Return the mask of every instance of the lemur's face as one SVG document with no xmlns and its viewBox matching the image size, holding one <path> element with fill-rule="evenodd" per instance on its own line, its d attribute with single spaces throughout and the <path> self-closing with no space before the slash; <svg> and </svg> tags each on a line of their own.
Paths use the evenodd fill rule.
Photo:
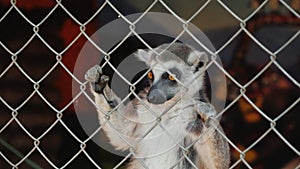
<svg viewBox="0 0 300 169">
<path fill-rule="evenodd" d="M 137 58 L 147 64 L 151 70 L 148 72 L 147 77 L 150 83 L 150 88 L 147 95 L 147 99 L 149 103 L 154 104 L 163 104 L 171 100 L 176 101 L 179 96 L 185 92 L 188 86 L 193 90 L 197 91 L 201 86 L 202 88 L 202 83 L 197 85 L 189 86 L 189 84 L 196 80 L 199 80 L 199 76 L 197 74 L 204 66 L 207 61 L 207 56 L 202 52 L 189 52 L 185 51 L 185 53 L 180 51 L 169 51 L 165 52 L 157 59 L 156 55 L 152 51 L 140 50 L 137 53 Z M 203 75 L 200 75 L 200 81 L 201 81 Z M 178 47 L 184 47 L 186 46 L 180 45 Z M 185 60 L 180 59 L 185 57 Z M 186 55 L 184 56 L 177 56 L 179 55 Z"/>
<path fill-rule="evenodd" d="M 148 74 L 147 77 L 150 82 L 150 89 L 147 95 L 147 99 L 149 103 L 156 104 L 162 104 L 174 98 L 175 95 L 178 94 L 182 87 L 181 81 L 183 80 L 183 72 L 178 67 L 171 63 L 167 63 L 169 64 L 158 64 L 154 67 L 152 69 Z"/>
</svg>

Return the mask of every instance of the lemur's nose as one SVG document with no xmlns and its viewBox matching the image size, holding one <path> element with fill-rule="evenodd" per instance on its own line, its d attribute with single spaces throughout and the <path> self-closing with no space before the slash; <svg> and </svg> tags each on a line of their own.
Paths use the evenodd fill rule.
<svg viewBox="0 0 300 169">
<path fill-rule="evenodd" d="M 147 96 L 147 99 L 149 103 L 158 104 L 162 104 L 167 100 L 166 97 L 165 93 L 161 90 L 159 89 L 152 89 L 154 90 L 150 90 Z"/>
</svg>

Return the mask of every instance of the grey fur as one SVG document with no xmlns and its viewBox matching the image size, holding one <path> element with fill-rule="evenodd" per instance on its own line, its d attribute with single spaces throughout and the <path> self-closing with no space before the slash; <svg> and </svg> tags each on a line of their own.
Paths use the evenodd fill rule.
<svg viewBox="0 0 300 169">
<path fill-rule="evenodd" d="M 147 123 L 137 123 L 134 121 L 143 121 L 153 117 L 150 112 L 144 113 L 148 110 L 138 99 L 134 98 L 131 102 L 126 105 L 120 104 L 121 101 L 107 85 L 108 80 L 101 70 L 100 66 L 97 65 L 88 70 L 85 77 L 91 84 L 96 103 L 99 107 L 98 112 L 100 124 L 104 124 L 107 119 L 113 124 L 118 131 L 129 143 L 134 144 L 137 139 L 143 137 L 142 141 L 134 147 L 135 154 L 141 158 L 146 166 L 150 169 L 155 169 L 160 168 L 167 169 L 177 164 L 174 168 L 181 169 L 189 169 L 195 166 L 201 169 L 225 169 L 229 168 L 230 156 L 228 143 L 215 127 L 223 133 L 222 129 L 218 121 L 210 118 L 215 116 L 216 112 L 212 105 L 206 101 L 204 94 L 198 91 L 203 91 L 204 85 L 204 65 L 197 69 L 197 65 L 201 62 L 207 63 L 207 58 L 206 54 L 194 50 L 186 45 L 176 43 L 168 49 L 169 51 L 159 57 L 159 63 L 155 65 L 156 57 L 152 52 L 140 50 L 137 53 L 137 57 L 151 67 L 155 77 L 153 82 L 146 88 L 138 93 L 139 98 L 148 106 L 151 107 L 153 112 L 159 117 L 163 106 L 167 106 L 176 103 L 176 99 L 181 98 L 180 103 L 176 104 L 165 114 L 160 118 L 160 124 L 167 128 L 170 127 L 169 134 L 173 136 L 172 139 L 176 138 L 179 140 L 172 140 L 168 135 L 164 134 L 164 130 L 158 127 L 153 128 L 149 134 L 144 136 L 145 132 L 152 126 Z M 110 126 L 104 125 L 103 128 L 112 144 L 119 150 L 124 150 L 132 148 L 118 136 Z M 173 141 L 178 141 L 182 146 L 186 147 L 194 143 L 186 152 L 189 159 L 188 161 L 185 157 L 182 161 L 183 151 L 179 146 L 173 147 L 170 151 L 151 157 L 146 157 L 164 149 L 163 145 L 174 145 Z M 133 157 L 128 166 L 129 169 L 141 169 L 144 167 Z M 169 72 L 176 76 L 176 83 L 172 82 L 167 82 L 163 76 L 165 72 Z M 111 113 L 108 118 L 105 112 L 108 112 L 118 105 L 117 111 Z M 192 81 L 191 87 L 185 92 L 182 85 L 187 85 Z M 159 133 L 161 136 L 154 139 L 148 135 Z M 163 49 L 169 44 L 164 44 L 154 50 L 159 50 Z M 96 91 L 94 85 L 97 85 L 102 90 Z M 184 127 L 176 128 L 177 125 Z M 154 118 L 153 124 L 156 123 Z M 113 106 L 109 103 L 113 102 Z"/>
<path fill-rule="evenodd" d="M 166 62 L 170 60 L 174 60 L 179 61 L 177 62 L 183 61 L 188 64 L 187 59 L 188 59 L 188 55 L 192 52 L 192 49 L 190 47 L 180 43 L 175 43 L 168 48 L 169 44 L 165 44 L 161 45 L 155 49 L 159 51 L 165 50 L 162 56 L 164 56 L 159 59 L 163 62 Z M 169 52 L 177 56 L 178 56 L 178 58 L 174 57 L 172 57 L 174 56 L 167 53 Z M 166 50 L 164 49 L 168 49 Z"/>
</svg>

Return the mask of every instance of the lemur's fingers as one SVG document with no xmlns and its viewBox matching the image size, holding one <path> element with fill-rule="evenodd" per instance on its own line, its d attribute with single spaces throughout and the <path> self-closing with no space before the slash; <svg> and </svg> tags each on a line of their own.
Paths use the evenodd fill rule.
<svg viewBox="0 0 300 169">
<path fill-rule="evenodd" d="M 196 108 L 198 113 L 201 117 L 201 118 L 205 123 L 208 122 L 211 117 L 215 117 L 216 113 L 216 111 L 213 106 L 209 103 L 200 102 L 197 104 L 197 108 Z"/>
<path fill-rule="evenodd" d="M 103 88 L 105 87 L 109 80 L 109 77 L 107 76 L 102 74 L 102 70 L 100 66 L 99 65 L 95 65 L 87 71 L 85 75 L 85 79 L 90 82 L 92 87 L 93 87 L 94 91 L 98 93 L 102 93 L 103 92 Z"/>
<path fill-rule="evenodd" d="M 109 77 L 105 75 L 101 75 L 99 79 L 98 78 L 98 82 L 95 83 L 95 92 L 99 93 L 103 93 L 103 90 L 107 83 L 108 83 L 109 79 Z"/>
</svg>

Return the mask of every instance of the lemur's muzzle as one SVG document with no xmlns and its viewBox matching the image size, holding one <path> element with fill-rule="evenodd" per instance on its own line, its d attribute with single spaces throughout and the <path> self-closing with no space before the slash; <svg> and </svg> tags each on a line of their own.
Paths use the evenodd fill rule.
<svg viewBox="0 0 300 169">
<path fill-rule="evenodd" d="M 166 102 L 167 98 L 165 94 L 162 90 L 158 89 L 151 89 L 148 94 L 147 97 L 147 99 L 149 103 L 158 104 L 164 104 L 162 103 Z"/>
</svg>

